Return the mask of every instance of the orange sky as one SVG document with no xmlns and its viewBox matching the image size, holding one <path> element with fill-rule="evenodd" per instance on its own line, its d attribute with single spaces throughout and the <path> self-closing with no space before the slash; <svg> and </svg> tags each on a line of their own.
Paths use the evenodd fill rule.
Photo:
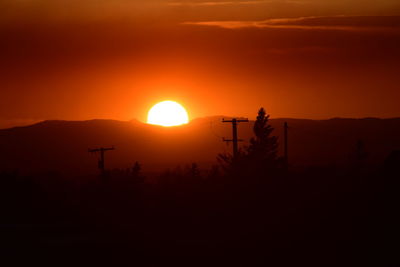
<svg viewBox="0 0 400 267">
<path fill-rule="evenodd" d="M 45 119 L 58 119 L 77 120 L 100 118 L 145 120 L 147 110 L 158 101 L 172 99 L 186 106 L 191 118 L 214 115 L 233 115 L 253 117 L 259 106 L 264 106 L 275 117 L 315 118 L 376 116 L 381 117 L 400 117 L 400 87 L 400 3 L 396 0 L 377 1 L 355 0 L 327 1 L 323 0 L 269 1 L 173 1 L 161 0 L 139 1 L 118 0 L 114 1 L 30 0 L 21 1 L 5 0 L 0 3 L 0 128 Z"/>
</svg>

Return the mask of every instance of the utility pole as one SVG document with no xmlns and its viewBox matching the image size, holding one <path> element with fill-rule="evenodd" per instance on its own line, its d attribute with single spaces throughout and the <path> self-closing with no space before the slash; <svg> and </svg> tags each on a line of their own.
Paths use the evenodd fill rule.
<svg viewBox="0 0 400 267">
<path fill-rule="evenodd" d="M 223 119 L 222 122 L 227 123 L 232 123 L 232 139 L 225 139 L 224 137 L 223 141 L 228 142 L 233 142 L 233 157 L 236 158 L 238 153 L 238 142 L 244 140 L 238 139 L 237 128 L 238 123 L 243 122 L 248 122 L 248 119 L 240 119 L 234 118 L 231 120 L 227 120 Z"/>
<path fill-rule="evenodd" d="M 104 174 L 105 170 L 105 152 L 108 151 L 115 150 L 115 148 L 114 147 L 110 147 L 106 148 L 100 147 L 101 148 L 89 149 L 88 148 L 88 152 L 93 153 L 100 153 L 100 157 L 98 163 L 98 167 L 102 174 Z"/>
<path fill-rule="evenodd" d="M 285 168 L 287 171 L 289 166 L 288 151 L 288 124 L 286 121 L 284 124 L 284 160 Z"/>
</svg>

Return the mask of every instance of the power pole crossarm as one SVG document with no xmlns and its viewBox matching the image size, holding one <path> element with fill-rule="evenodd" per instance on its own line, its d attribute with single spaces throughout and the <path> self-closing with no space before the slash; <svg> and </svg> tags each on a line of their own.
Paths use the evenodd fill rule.
<svg viewBox="0 0 400 267">
<path fill-rule="evenodd" d="M 92 153 L 96 153 L 98 152 L 100 153 L 100 157 L 98 163 L 98 167 L 103 174 L 105 170 L 105 152 L 108 151 L 115 150 L 115 148 L 113 147 L 109 147 L 103 148 L 105 147 L 99 147 L 101 148 L 89 149 L 88 148 L 88 152 Z"/>
<path fill-rule="evenodd" d="M 235 140 L 223 138 L 221 139 L 225 142 L 232 142 Z M 241 139 L 237 139 L 238 142 L 242 142 L 245 140 Z"/>
<path fill-rule="evenodd" d="M 231 120 L 227 120 L 223 119 L 222 122 L 227 123 L 232 123 L 232 140 L 229 140 L 223 139 L 223 141 L 230 142 L 234 143 L 233 144 L 233 154 L 234 158 L 236 158 L 238 154 L 238 142 L 243 140 L 238 139 L 237 128 L 238 123 L 242 122 L 246 122 L 250 121 L 246 118 L 247 119 L 240 119 L 234 118 Z"/>
<path fill-rule="evenodd" d="M 115 150 L 115 148 L 113 147 L 109 148 L 102 148 L 88 149 L 89 150 L 87 151 L 92 153 L 104 151 Z"/>
<path fill-rule="evenodd" d="M 237 119 L 227 120 L 223 119 L 222 122 L 226 122 L 230 123 L 234 122 L 234 121 L 238 123 L 241 122 L 249 122 L 249 120 L 247 119 Z"/>
</svg>

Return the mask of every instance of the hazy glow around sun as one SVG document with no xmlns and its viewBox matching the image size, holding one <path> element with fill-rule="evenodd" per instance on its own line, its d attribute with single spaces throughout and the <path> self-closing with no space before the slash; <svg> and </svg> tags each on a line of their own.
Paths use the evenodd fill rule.
<svg viewBox="0 0 400 267">
<path fill-rule="evenodd" d="M 167 126 L 165 127 L 172 126 L 176 126 L 188 123 L 189 121 L 188 114 L 184 107 L 178 103 L 174 101 L 164 101 L 158 103 L 151 108 L 148 113 L 147 123 L 156 125 Z"/>
</svg>

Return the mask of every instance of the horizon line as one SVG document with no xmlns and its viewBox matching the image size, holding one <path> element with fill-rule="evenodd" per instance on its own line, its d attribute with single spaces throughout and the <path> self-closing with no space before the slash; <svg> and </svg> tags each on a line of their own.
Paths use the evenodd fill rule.
<svg viewBox="0 0 400 267">
<path fill-rule="evenodd" d="M 81 122 L 100 121 L 104 121 L 127 122 L 131 122 L 135 121 L 145 125 L 154 126 L 158 125 L 153 125 L 135 118 L 126 120 L 121 119 L 101 118 L 93 118 L 91 119 L 73 120 L 65 119 L 48 119 L 38 120 L 34 123 L 31 119 L 29 124 L 24 124 L 1 128 L 0 130 L 5 130 L 9 129 L 18 128 L 28 127 L 36 125 L 47 122 Z M 299 120 L 320 121 L 325 121 L 338 119 L 347 120 L 361 120 L 372 119 L 383 120 L 400 119 L 400 116 L 394 117 L 375 117 L 368 116 L 364 117 L 332 117 L 320 119 L 307 118 L 301 117 L 278 117 L 274 118 L 273 116 L 270 120 Z M 172 127 L 173 128 L 179 127 L 186 126 L 190 124 L 196 120 L 200 120 L 210 118 L 243 118 L 246 116 L 234 116 L 214 115 L 209 116 L 197 117 L 196 118 L 190 119 L 188 123 Z M 255 121 L 255 119 L 249 119 L 249 121 Z"/>
</svg>

